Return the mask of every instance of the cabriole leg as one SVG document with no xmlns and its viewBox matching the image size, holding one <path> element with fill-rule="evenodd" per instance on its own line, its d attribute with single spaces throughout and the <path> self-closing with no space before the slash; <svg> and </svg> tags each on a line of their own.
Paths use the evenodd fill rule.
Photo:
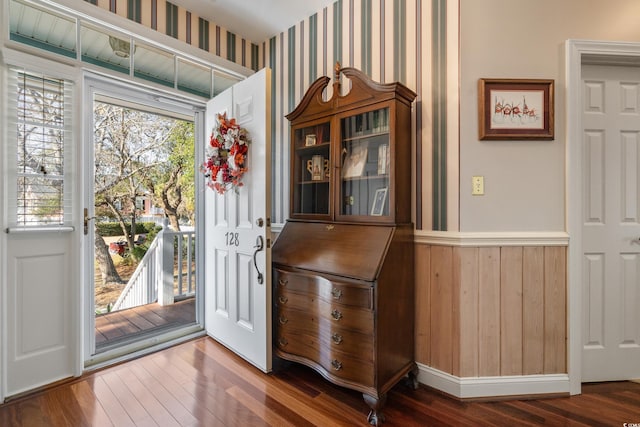
<svg viewBox="0 0 640 427">
<path fill-rule="evenodd" d="M 380 426 L 385 420 L 384 414 L 382 412 L 382 408 L 386 402 L 386 393 L 377 399 L 367 394 L 363 394 L 364 400 L 371 409 L 367 419 L 370 424 L 374 426 Z"/>
</svg>

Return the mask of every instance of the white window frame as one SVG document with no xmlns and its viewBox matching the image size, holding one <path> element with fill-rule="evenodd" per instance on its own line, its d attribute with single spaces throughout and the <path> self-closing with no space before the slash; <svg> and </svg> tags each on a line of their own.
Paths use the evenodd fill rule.
<svg viewBox="0 0 640 427">
<path fill-rule="evenodd" d="M 6 142 L 2 150 L 3 164 L 3 203 L 2 228 L 7 232 L 34 232 L 49 231 L 66 232 L 73 231 L 77 225 L 75 219 L 80 217 L 78 213 L 78 183 L 76 179 L 78 167 L 77 163 L 78 155 L 77 137 L 80 133 L 81 125 L 81 120 L 74 120 L 65 137 L 64 148 L 65 216 L 63 224 L 59 225 L 31 226 L 21 226 L 17 224 L 15 211 L 17 192 L 17 167 L 15 159 L 16 142 L 15 129 L 7 124 L 15 121 L 16 108 L 15 93 L 9 92 L 8 81 L 8 76 L 12 68 L 38 74 L 44 74 L 39 70 L 47 70 L 45 76 L 69 82 L 72 86 L 67 113 L 72 117 L 79 117 L 80 92 L 78 83 L 80 72 L 72 67 L 5 48 L 2 51 L 4 79 L 2 83 L 5 96 L 2 104 L 3 118 L 2 116 L 3 130 L 2 139 Z"/>
</svg>

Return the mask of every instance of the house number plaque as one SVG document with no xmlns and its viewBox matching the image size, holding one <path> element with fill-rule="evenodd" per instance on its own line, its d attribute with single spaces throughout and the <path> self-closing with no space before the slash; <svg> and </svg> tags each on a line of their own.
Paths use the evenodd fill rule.
<svg viewBox="0 0 640 427">
<path fill-rule="evenodd" d="M 229 246 L 239 246 L 239 233 L 235 232 L 226 232 L 225 235 L 226 241 L 226 245 Z"/>
</svg>

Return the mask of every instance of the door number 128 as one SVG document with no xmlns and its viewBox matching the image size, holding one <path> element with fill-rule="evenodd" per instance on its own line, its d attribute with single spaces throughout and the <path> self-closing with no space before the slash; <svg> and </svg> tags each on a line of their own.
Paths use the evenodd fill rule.
<svg viewBox="0 0 640 427">
<path fill-rule="evenodd" d="M 239 233 L 235 232 L 226 232 L 225 235 L 226 241 L 226 245 L 229 246 L 239 246 Z"/>
</svg>

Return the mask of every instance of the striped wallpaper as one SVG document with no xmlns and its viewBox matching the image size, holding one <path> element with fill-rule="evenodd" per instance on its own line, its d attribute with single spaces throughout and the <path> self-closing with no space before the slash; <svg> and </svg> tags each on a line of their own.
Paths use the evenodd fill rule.
<svg viewBox="0 0 640 427">
<path fill-rule="evenodd" d="M 324 75 L 332 77 L 335 63 L 360 69 L 376 81 L 385 82 L 400 81 L 419 94 L 414 105 L 415 138 L 414 142 L 416 162 L 413 166 L 415 171 L 415 224 L 418 229 L 446 230 L 446 169 L 441 167 L 446 161 L 446 133 L 443 127 L 434 128 L 430 125 L 436 119 L 441 123 L 445 120 L 446 66 L 445 25 L 447 0 L 424 2 L 420 0 L 339 0 L 263 44 L 265 65 L 273 69 L 273 109 L 274 123 L 272 128 L 273 156 L 276 160 L 274 218 L 274 223 L 282 223 L 287 218 L 288 204 L 289 124 L 284 116 L 294 109 L 312 82 Z M 326 97 L 331 97 L 332 86 L 328 85 Z M 432 59 L 432 52 L 438 52 L 438 60 Z M 432 202 L 432 194 L 439 195 Z"/>
<path fill-rule="evenodd" d="M 332 76 L 336 62 L 362 70 L 376 82 L 400 81 L 418 93 L 414 106 L 414 115 L 415 181 L 415 224 L 418 229 L 447 230 L 447 132 L 446 128 L 447 58 L 446 34 L 447 6 L 451 0 L 339 0 L 272 38 L 256 44 L 181 8 L 176 8 L 165 0 L 86 0 L 123 17 L 128 17 L 129 8 L 140 9 L 139 19 L 141 24 L 165 34 L 170 34 L 182 41 L 254 70 L 268 66 L 272 69 L 273 89 L 272 111 L 274 119 L 272 128 L 273 154 L 276 163 L 274 169 L 274 209 L 272 221 L 277 224 L 285 221 L 288 215 L 289 155 L 289 135 L 286 114 L 293 110 L 311 83 L 321 76 Z M 329 84 L 326 96 L 330 98 L 333 87 Z M 138 17 L 137 11 L 129 20 Z"/>
<path fill-rule="evenodd" d="M 256 71 L 264 66 L 264 61 L 259 61 L 260 46 L 239 36 L 212 22 L 202 19 L 198 15 L 164 0 L 84 0 L 113 13 L 140 23 L 145 26 L 176 38 L 182 41 Z"/>
</svg>

